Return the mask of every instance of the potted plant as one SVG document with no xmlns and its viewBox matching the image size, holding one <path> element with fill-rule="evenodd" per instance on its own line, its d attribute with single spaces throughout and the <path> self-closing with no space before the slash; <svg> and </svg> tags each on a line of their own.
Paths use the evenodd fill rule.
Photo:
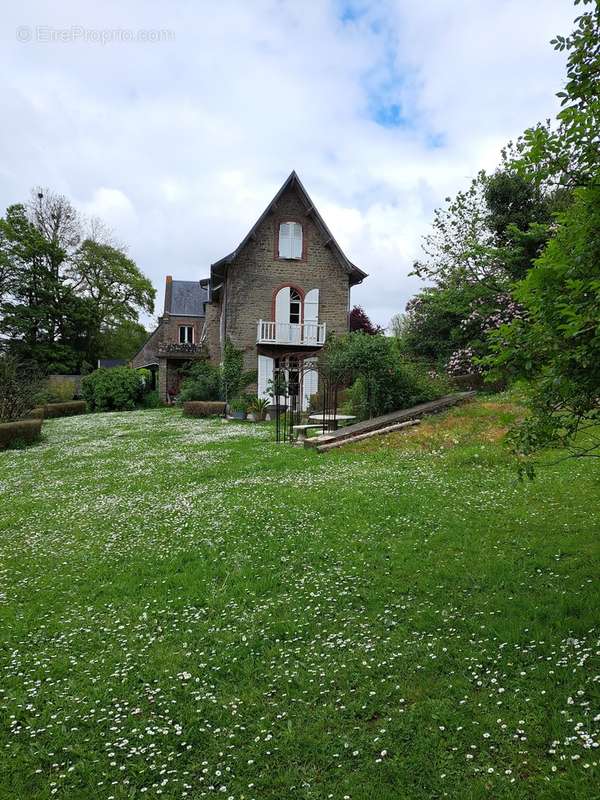
<svg viewBox="0 0 600 800">
<path fill-rule="evenodd" d="M 248 402 L 245 398 L 241 397 L 237 397 L 232 399 L 229 403 L 229 410 L 233 419 L 242 420 L 246 419 L 246 414 L 248 406 Z"/>
<path fill-rule="evenodd" d="M 264 421 L 266 415 L 266 411 L 270 403 L 265 399 L 257 397 L 253 397 L 249 405 L 249 409 L 252 414 L 255 421 Z"/>
</svg>

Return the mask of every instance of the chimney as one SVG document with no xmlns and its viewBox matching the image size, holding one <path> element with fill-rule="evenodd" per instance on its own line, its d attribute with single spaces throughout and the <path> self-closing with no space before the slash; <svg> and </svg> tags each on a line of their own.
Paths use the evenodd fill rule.
<svg viewBox="0 0 600 800">
<path fill-rule="evenodd" d="M 167 275 L 166 278 L 165 290 L 164 305 L 164 314 L 170 313 L 171 309 L 172 299 L 172 280 L 173 280 L 171 275 Z"/>
</svg>

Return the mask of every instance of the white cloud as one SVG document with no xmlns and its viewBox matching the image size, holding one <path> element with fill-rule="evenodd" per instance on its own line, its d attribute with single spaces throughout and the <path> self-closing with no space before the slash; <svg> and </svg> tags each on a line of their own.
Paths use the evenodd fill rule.
<svg viewBox="0 0 600 800">
<path fill-rule="evenodd" d="M 234 248 L 294 167 L 350 257 L 371 275 L 353 295 L 381 324 L 402 307 L 418 283 L 407 276 L 434 208 L 483 167 L 494 168 L 500 146 L 537 121 L 554 114 L 565 61 L 547 43 L 554 33 L 570 31 L 575 9 L 563 0 L 539 0 L 462 1 L 379 0 L 351 15 L 341 2 L 226 1 L 216 4 L 109 2 L 92 6 L 66 0 L 62 3 L 36 2 L 4 9 L 2 63 L 3 125 L 0 129 L 0 201 L 4 206 L 27 198 L 30 186 L 40 184 L 65 193 L 84 211 L 102 216 L 161 292 L 165 273 L 185 278 L 206 276 L 209 264 Z M 35 42 L 37 24 L 58 28 L 171 30 L 173 42 Z M 401 127 L 384 127 L 375 121 L 382 104 L 401 116 Z M 16 26 L 31 26 L 33 41 L 19 44 L 15 35 Z"/>
</svg>

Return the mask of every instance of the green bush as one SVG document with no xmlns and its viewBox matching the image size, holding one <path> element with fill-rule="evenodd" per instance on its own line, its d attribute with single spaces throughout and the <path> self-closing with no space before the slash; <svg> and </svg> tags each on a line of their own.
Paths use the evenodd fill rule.
<svg viewBox="0 0 600 800">
<path fill-rule="evenodd" d="M 62 402 L 66 402 L 71 401 L 75 397 L 77 386 L 76 382 L 72 379 L 64 378 L 50 378 L 48 381 L 47 390 L 48 396 L 47 403 Z"/>
<path fill-rule="evenodd" d="M 29 444 L 39 439 L 40 437 L 43 419 L 24 419 L 0 424 L 0 449 L 18 446 L 22 444 Z"/>
<path fill-rule="evenodd" d="M 376 416 L 438 398 L 447 392 L 446 382 L 429 372 L 425 367 L 402 358 L 394 339 L 380 335 L 367 335 L 362 332 L 354 332 L 330 340 L 324 349 L 321 359 L 321 368 L 331 381 L 341 386 L 351 385 L 347 392 L 346 401 L 356 416 L 362 419 Z"/>
<path fill-rule="evenodd" d="M 117 367 L 111 369 L 101 368 L 86 376 L 82 379 L 81 386 L 82 393 L 92 410 L 100 411 L 121 410 L 132 410 L 141 401 L 144 387 L 144 378 L 138 371 L 128 367 Z"/>
<path fill-rule="evenodd" d="M 226 403 L 221 401 L 186 401 L 183 405 L 183 415 L 196 417 L 213 416 L 224 416 L 226 408 Z"/>
<path fill-rule="evenodd" d="M 59 403 L 52 403 L 44 405 L 44 416 L 46 419 L 51 418 L 55 418 L 86 413 L 87 409 L 87 403 L 83 400 L 75 401 Z"/>
<path fill-rule="evenodd" d="M 182 403 L 189 401 L 215 401 L 222 400 L 222 388 L 221 373 L 219 368 L 204 360 L 193 363 L 181 385 L 178 401 Z"/>
<path fill-rule="evenodd" d="M 145 393 L 142 399 L 141 404 L 144 409 L 150 409 L 159 408 L 161 405 L 159 394 L 157 390 L 152 390 Z"/>
</svg>

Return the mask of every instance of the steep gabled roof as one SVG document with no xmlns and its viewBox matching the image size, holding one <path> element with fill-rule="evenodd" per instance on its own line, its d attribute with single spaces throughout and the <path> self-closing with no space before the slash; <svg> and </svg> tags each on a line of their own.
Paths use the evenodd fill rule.
<svg viewBox="0 0 600 800">
<path fill-rule="evenodd" d="M 308 214 L 313 220 L 323 237 L 325 243 L 332 251 L 344 268 L 349 273 L 351 284 L 358 284 L 368 275 L 348 259 L 335 239 L 311 199 L 295 171 L 292 172 L 243 240 L 235 250 L 211 265 L 211 274 L 213 269 L 217 271 L 233 261 L 248 242 L 254 236 L 257 229 L 274 209 L 281 196 L 291 187 L 296 187 Z"/>
<path fill-rule="evenodd" d="M 169 276 L 167 276 L 165 296 L 165 312 L 175 316 L 204 316 L 205 312 L 204 308 L 205 304 L 208 300 L 208 288 L 205 281 L 190 281 L 174 280 Z"/>
</svg>

